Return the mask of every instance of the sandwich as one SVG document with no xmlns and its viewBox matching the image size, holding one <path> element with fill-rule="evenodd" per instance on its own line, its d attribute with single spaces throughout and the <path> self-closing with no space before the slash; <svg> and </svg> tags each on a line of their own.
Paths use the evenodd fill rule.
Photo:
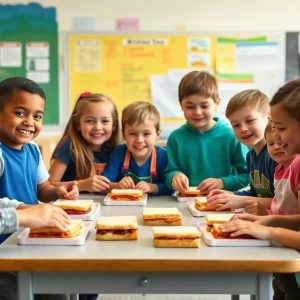
<svg viewBox="0 0 300 300">
<path fill-rule="evenodd" d="M 174 208 L 153 208 L 147 207 L 149 208 L 144 208 L 143 213 L 143 217 L 144 225 L 146 225 L 157 226 L 157 225 L 161 226 L 165 225 L 178 226 L 183 224 L 182 217 L 182 215 L 177 208 L 173 207 Z"/>
<path fill-rule="evenodd" d="M 154 247 L 165 248 L 196 248 L 200 247 L 200 232 L 194 227 L 187 226 L 175 227 L 167 227 L 161 226 L 163 227 L 154 227 L 153 230 L 154 241 L 153 242 Z"/>
<path fill-rule="evenodd" d="M 142 190 L 134 189 L 113 189 L 111 192 L 110 196 L 112 201 L 138 201 L 142 200 L 143 195 L 143 191 Z"/>
<path fill-rule="evenodd" d="M 198 189 L 196 188 L 198 187 L 189 187 L 188 189 L 183 192 L 185 193 L 179 193 L 178 191 L 178 197 L 189 197 L 193 198 L 198 196 L 205 195 L 205 194 Z"/>
<path fill-rule="evenodd" d="M 93 203 L 93 200 L 66 200 L 60 199 L 52 203 L 57 206 L 58 206 L 64 210 L 67 214 L 72 215 L 81 215 L 88 214 L 90 211 L 91 213 L 91 207 Z"/>
<path fill-rule="evenodd" d="M 138 240 L 138 224 L 136 216 L 114 216 L 110 217 L 99 217 L 96 222 L 96 240 L 104 240 L 108 241 L 115 240 Z"/>
<path fill-rule="evenodd" d="M 222 207 L 223 205 L 224 204 L 219 204 L 212 206 L 207 206 L 207 198 L 203 196 L 204 197 L 195 197 L 195 205 L 194 205 L 197 210 L 202 211 L 216 211 L 216 209 Z M 227 209 L 223 211 L 232 211 L 232 209 L 230 208 Z"/>
<path fill-rule="evenodd" d="M 219 226 L 222 224 L 213 223 L 213 227 L 210 232 L 212 232 L 211 233 L 215 239 L 253 239 L 255 238 L 251 236 L 246 234 L 237 236 L 234 237 L 230 235 L 233 232 L 222 232 Z"/>
<path fill-rule="evenodd" d="M 82 227 L 82 220 L 70 220 L 71 222 L 68 226 L 68 230 L 66 231 L 65 232 L 56 227 L 47 227 L 31 228 L 29 233 L 29 237 L 32 238 L 73 238 L 79 236 L 81 227 Z"/>
<path fill-rule="evenodd" d="M 205 215 L 205 216 L 207 223 L 207 224 L 206 228 L 208 232 L 211 232 L 213 228 L 214 224 L 216 224 L 220 225 L 231 220 L 231 218 L 235 215 L 233 214 L 209 214 Z"/>
</svg>

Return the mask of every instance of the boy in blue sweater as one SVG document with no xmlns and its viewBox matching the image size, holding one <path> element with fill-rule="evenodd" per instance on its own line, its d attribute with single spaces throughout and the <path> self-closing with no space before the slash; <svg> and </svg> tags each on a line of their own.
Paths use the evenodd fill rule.
<svg viewBox="0 0 300 300">
<path fill-rule="evenodd" d="M 229 120 L 233 128 L 236 138 L 245 145 L 252 148 L 247 155 L 246 161 L 250 182 L 250 190 L 234 192 L 234 195 L 225 191 L 216 190 L 211 192 L 208 196 L 208 204 L 213 205 L 220 203 L 224 204 L 221 209 L 231 208 L 238 201 L 250 202 L 245 206 L 245 210 L 249 213 L 260 215 L 266 209 L 260 209 L 261 207 L 270 208 L 271 203 L 274 196 L 274 185 L 273 185 L 275 169 L 278 163 L 273 160 L 268 153 L 264 132 L 269 120 L 270 107 L 268 97 L 258 90 L 249 89 L 239 93 L 231 98 L 226 109 L 226 116 Z"/>
<path fill-rule="evenodd" d="M 122 113 L 122 131 L 126 144 L 119 145 L 114 151 L 110 160 L 102 175 L 106 177 L 110 180 L 110 188 L 135 189 L 139 189 L 146 193 L 157 195 L 169 195 L 173 193 L 172 189 L 166 188 L 164 172 L 167 162 L 166 150 L 154 144 L 160 135 L 160 115 L 155 106 L 147 102 L 138 101 L 126 106 Z"/>
<path fill-rule="evenodd" d="M 214 189 L 224 189 L 232 191 L 245 187 L 249 184 L 247 173 L 245 160 L 248 149 L 239 142 L 235 137 L 229 124 L 222 120 L 213 116 L 219 105 L 220 101 L 218 93 L 218 88 L 216 79 L 210 74 L 206 72 L 193 71 L 187 74 L 181 81 L 179 87 L 179 101 L 187 123 L 174 131 L 170 134 L 167 144 L 167 148 L 168 164 L 165 172 L 166 176 L 166 185 L 171 188 L 183 193 L 190 186 L 195 186 L 204 193 L 208 193 Z"/>
</svg>

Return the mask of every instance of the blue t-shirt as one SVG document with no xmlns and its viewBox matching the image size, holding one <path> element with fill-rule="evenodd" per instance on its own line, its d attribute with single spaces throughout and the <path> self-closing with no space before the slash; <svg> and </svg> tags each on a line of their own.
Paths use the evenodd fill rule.
<svg viewBox="0 0 300 300">
<path fill-rule="evenodd" d="M 235 192 L 236 195 L 257 197 L 270 198 L 274 198 L 274 180 L 275 168 L 277 167 L 278 163 L 273 160 L 270 156 L 267 149 L 267 145 L 266 144 L 257 156 L 255 152 L 256 151 L 252 150 L 247 154 L 246 160 L 247 168 L 250 180 L 250 189 L 246 191 L 239 191 Z"/>
<path fill-rule="evenodd" d="M 173 193 L 173 190 L 167 188 L 165 184 L 165 180 L 164 171 L 167 164 L 167 158 L 165 149 L 159 146 L 155 146 L 157 154 L 156 169 L 157 176 L 151 177 L 150 174 L 150 169 L 152 154 L 148 159 L 142 166 L 138 166 L 131 154 L 128 172 L 121 171 L 123 166 L 127 148 L 125 144 L 122 144 L 117 147 L 112 154 L 112 156 L 103 174 L 103 176 L 107 177 L 111 182 L 118 182 L 126 176 L 130 176 L 136 184 L 141 181 L 157 184 L 158 188 L 158 193 L 155 195 L 169 195 Z"/>
<path fill-rule="evenodd" d="M 61 180 L 62 182 L 76 180 L 76 164 L 71 152 L 71 144 L 70 140 L 66 140 L 57 151 L 54 155 L 54 158 L 61 160 L 66 166 L 67 164 L 67 168 Z M 104 169 L 110 157 L 108 152 L 103 150 L 103 151 L 93 151 L 95 167 L 97 170 L 97 166 L 101 167 L 101 170 L 105 170 Z"/>
<path fill-rule="evenodd" d="M 45 182 L 49 177 L 49 175 L 43 161 L 39 148 L 35 143 L 32 142 L 23 146 L 22 149 L 18 149 L 12 148 L 2 143 L 0 145 L 0 159 L 4 162 L 0 165 L 4 166 L 0 171 L 0 198 L 6 197 L 10 199 L 15 199 L 26 204 L 38 204 L 37 189 L 38 184 Z M 2 242 L 10 235 L 0 235 L 0 242 Z"/>
</svg>

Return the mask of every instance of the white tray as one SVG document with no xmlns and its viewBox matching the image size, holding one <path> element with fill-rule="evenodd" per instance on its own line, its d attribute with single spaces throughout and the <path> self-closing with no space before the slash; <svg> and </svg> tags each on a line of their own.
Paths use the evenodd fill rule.
<svg viewBox="0 0 300 300">
<path fill-rule="evenodd" d="M 194 201 L 195 197 L 196 196 L 190 197 L 180 197 L 178 196 L 179 194 L 178 190 L 176 193 L 176 197 L 178 202 L 189 202 Z"/>
<path fill-rule="evenodd" d="M 87 236 L 90 231 L 92 226 L 92 222 L 83 222 L 82 228 L 79 236 L 72 238 L 31 238 L 27 235 L 29 235 L 30 228 L 26 228 L 17 238 L 19 246 L 20 245 L 63 245 L 61 246 L 70 245 L 70 246 L 77 245 L 82 245 L 85 243 Z"/>
<path fill-rule="evenodd" d="M 187 207 L 191 213 L 194 217 L 203 217 L 208 214 L 223 214 L 230 213 L 230 214 L 240 213 L 244 212 L 240 209 L 236 209 L 232 211 L 200 211 L 196 209 L 194 205 L 196 203 L 192 202 L 188 202 L 187 205 Z"/>
<path fill-rule="evenodd" d="M 71 215 L 73 214 L 68 215 L 72 218 L 70 219 L 79 219 L 85 221 L 90 221 L 94 220 L 97 215 L 99 214 L 100 210 L 100 203 L 93 203 L 91 206 L 91 211 L 87 214 L 77 215 L 75 214 Z"/>
<path fill-rule="evenodd" d="M 204 223 L 198 222 L 197 224 L 201 232 L 201 236 L 205 243 L 209 246 L 217 246 L 215 247 L 222 246 L 227 246 L 232 247 L 230 246 L 243 247 L 248 247 L 271 246 L 271 242 L 267 240 L 249 239 L 215 239 L 211 233 L 206 230 L 206 223 Z"/>
<path fill-rule="evenodd" d="M 103 205 L 120 206 L 145 206 L 147 203 L 148 194 L 143 194 L 142 199 L 138 201 L 117 201 L 111 200 L 110 193 L 109 194 L 108 193 L 104 199 Z"/>
</svg>

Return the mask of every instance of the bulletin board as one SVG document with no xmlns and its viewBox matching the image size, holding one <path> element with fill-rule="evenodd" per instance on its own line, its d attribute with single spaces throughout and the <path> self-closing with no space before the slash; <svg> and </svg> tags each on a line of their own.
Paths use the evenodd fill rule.
<svg viewBox="0 0 300 300">
<path fill-rule="evenodd" d="M 38 83 L 43 89 L 47 98 L 43 123 L 45 125 L 59 125 L 59 101 L 58 68 L 58 32 L 56 18 L 56 10 L 54 7 L 50 8 L 45 8 L 35 2 L 27 5 L 0 5 L 0 81 L 13 76 L 27 77 Z"/>
<path fill-rule="evenodd" d="M 180 79 L 188 72 L 192 70 L 207 70 L 215 74 L 221 85 L 224 101 L 222 113 L 230 96 L 241 89 L 267 87 L 269 95 L 284 82 L 284 73 L 285 69 L 284 60 L 285 52 L 284 33 L 259 33 L 229 34 L 180 32 L 158 33 L 104 33 L 98 32 L 88 33 L 68 32 L 66 38 L 66 62 L 69 109 L 72 109 L 76 100 L 81 93 L 86 91 L 103 93 L 111 96 L 117 105 L 119 112 L 128 104 L 138 100 L 142 100 L 152 102 L 158 106 L 163 118 L 163 123 L 169 123 L 183 119 L 178 100 L 177 92 Z"/>
</svg>

